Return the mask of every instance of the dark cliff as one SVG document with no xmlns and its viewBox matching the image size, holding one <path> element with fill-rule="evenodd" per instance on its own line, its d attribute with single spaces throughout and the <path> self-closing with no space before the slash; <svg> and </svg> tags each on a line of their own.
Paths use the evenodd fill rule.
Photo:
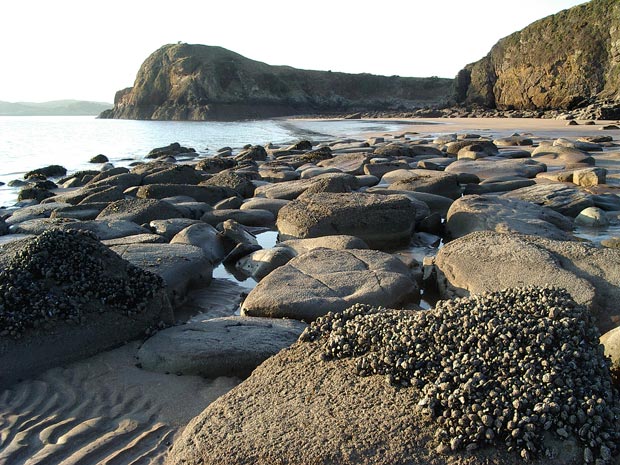
<svg viewBox="0 0 620 465">
<path fill-rule="evenodd" d="M 176 44 L 165 45 L 148 57 L 139 70 L 133 87 L 117 92 L 113 109 L 103 113 L 100 117 L 109 118 L 171 120 L 228 120 L 327 112 L 340 112 L 382 109 L 411 109 L 423 106 L 444 104 L 451 97 L 453 80 L 436 78 L 410 78 L 302 70 L 284 66 L 273 66 L 251 60 L 223 48 L 201 45 Z"/>
<path fill-rule="evenodd" d="M 490 108 L 507 109 L 571 109 L 593 101 L 620 100 L 620 0 L 593 0 L 588 3 L 580 5 L 534 22 L 522 30 L 500 40 L 482 60 L 469 65 L 457 75 L 455 85 L 458 101 L 467 104 L 479 104 Z"/>
</svg>

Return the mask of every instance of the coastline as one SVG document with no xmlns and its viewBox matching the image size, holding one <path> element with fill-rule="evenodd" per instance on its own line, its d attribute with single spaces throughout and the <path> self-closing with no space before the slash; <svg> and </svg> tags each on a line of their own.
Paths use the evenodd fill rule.
<svg viewBox="0 0 620 465">
<path fill-rule="evenodd" d="M 29 459 L 32 464 L 64 458 L 70 463 L 87 460 L 103 463 L 123 463 L 127 460 L 147 460 L 151 463 L 165 463 L 168 447 L 181 435 L 186 424 L 220 396 L 237 386 L 243 380 L 233 377 L 219 377 L 211 381 L 189 375 L 177 376 L 176 372 L 160 373 L 144 370 L 137 358 L 141 342 L 134 342 L 62 368 L 53 368 L 0 393 L 0 420 L 3 439 L 0 460 L 16 461 Z M 609 135 L 615 140 L 599 152 L 591 152 L 597 167 L 607 168 L 606 184 L 592 187 L 592 192 L 608 193 L 617 197 L 620 190 L 620 167 L 616 155 L 620 130 L 599 130 L 605 123 L 597 122 L 595 126 L 578 125 L 568 126 L 564 120 L 507 118 L 429 118 L 411 120 L 385 119 L 398 124 L 398 131 L 353 133 L 330 141 L 334 155 L 325 166 L 305 160 L 308 166 L 298 172 L 296 157 L 302 157 L 313 149 L 272 145 L 264 155 L 260 150 L 233 151 L 224 158 L 239 161 L 241 173 L 249 171 L 254 178 L 257 193 L 232 202 L 230 208 L 214 207 L 232 196 L 222 198 L 200 212 L 200 221 L 205 222 L 205 214 L 216 210 L 242 212 L 240 205 L 258 200 L 261 206 L 257 210 L 272 209 L 277 213 L 262 225 L 252 224 L 249 229 L 256 233 L 266 229 L 273 231 L 278 210 L 290 199 L 271 197 L 266 192 L 268 187 L 279 187 L 287 173 L 294 177 L 290 181 L 307 181 L 308 187 L 316 176 L 335 174 L 349 183 L 355 177 L 357 184 L 334 187 L 326 182 L 321 188 L 333 189 L 342 199 L 356 190 L 385 189 L 395 181 L 369 185 L 381 177 L 366 173 L 372 157 L 386 159 L 400 169 L 420 171 L 418 163 L 451 157 L 435 155 L 390 155 L 380 151 L 390 144 L 405 144 L 413 151 L 416 146 L 429 146 L 441 153 L 432 140 L 445 134 L 478 135 L 492 139 L 507 138 L 518 132 L 520 137 L 533 139 L 533 145 L 522 147 L 502 147 L 500 153 L 515 150 L 531 151 L 544 140 Z M 433 205 L 438 199 L 421 195 L 415 201 L 426 198 L 427 211 L 420 221 L 441 217 L 439 223 L 414 233 L 417 243 L 395 251 L 383 252 L 400 260 L 414 279 L 420 282 L 438 248 L 434 241 L 445 240 L 442 223 L 446 219 L 444 205 Z M 217 281 L 200 289 L 202 304 L 188 300 L 184 308 L 195 307 L 190 312 L 203 311 L 207 301 L 212 316 L 232 316 L 238 310 L 239 302 L 253 288 L 229 289 L 218 287 L 220 276 Z M 186 153 L 166 155 L 155 161 L 175 173 L 175 166 L 193 166 L 212 157 L 192 157 Z M 83 187 L 60 192 L 59 202 L 65 201 Z M 177 199 L 175 207 L 200 209 L 195 205 L 186 205 L 187 199 Z M 385 138 L 367 146 L 358 145 L 373 138 Z M 261 172 L 259 167 L 272 162 L 275 168 Z M 512 174 L 504 176 L 511 182 L 520 177 Z M 218 217 L 208 218 L 214 226 L 220 223 Z M 218 169 L 214 169 L 205 180 L 218 175 Z M 130 195 L 135 195 L 142 186 L 135 185 Z M 290 162 L 292 169 L 275 169 Z M 164 236 L 154 228 L 149 234 Z M 136 227 L 149 221 L 135 220 Z M 549 171 L 560 170 L 559 166 L 550 166 Z M 442 174 L 443 170 L 433 169 L 433 174 Z M 354 161 L 338 163 L 348 157 Z M 423 144 L 416 144 L 416 139 L 424 139 Z M 159 176 L 155 170 L 146 175 Z M 419 308 L 409 300 L 410 308 Z M 374 124 L 378 120 L 361 120 Z M 547 182 L 536 178 L 542 186 Z M 157 243 L 170 242 L 171 237 Z M 129 174 L 121 171 L 118 176 Z"/>
</svg>

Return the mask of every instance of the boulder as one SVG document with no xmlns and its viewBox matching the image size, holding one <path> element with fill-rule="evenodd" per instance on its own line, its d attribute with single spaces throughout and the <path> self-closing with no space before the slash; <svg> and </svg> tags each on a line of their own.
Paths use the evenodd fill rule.
<svg viewBox="0 0 620 465">
<path fill-rule="evenodd" d="M 186 218 L 169 218 L 171 219 L 155 220 L 150 222 L 149 225 L 150 229 L 155 233 L 164 237 L 169 241 L 178 233 L 184 229 L 194 224 L 205 224 L 199 220 Z"/>
<path fill-rule="evenodd" d="M 461 149 L 476 145 L 476 152 L 481 152 L 489 156 L 497 155 L 499 151 L 496 145 L 492 142 L 488 140 L 472 139 L 462 140 L 458 141 L 450 142 L 446 145 L 446 152 L 450 155 L 456 156 Z"/>
<path fill-rule="evenodd" d="M 191 166 L 187 165 L 171 165 L 147 174 L 143 177 L 142 184 L 188 184 L 195 185 L 203 180 L 202 176 Z"/>
<path fill-rule="evenodd" d="M 611 365 L 610 368 L 616 387 L 620 387 L 620 325 L 602 335 L 599 342 L 603 345 L 605 356 L 609 357 L 611 361 Z"/>
<path fill-rule="evenodd" d="M 48 166 L 29 171 L 24 175 L 24 179 L 32 179 L 41 178 L 56 177 L 65 176 L 67 172 L 66 168 L 62 166 L 58 165 L 50 165 Z"/>
<path fill-rule="evenodd" d="M 90 159 L 89 162 L 89 163 L 96 164 L 106 163 L 109 161 L 108 157 L 102 154 L 98 154 Z"/>
<path fill-rule="evenodd" d="M 527 187 L 521 188 L 505 194 L 501 197 L 512 199 L 517 199 L 537 204 L 551 209 L 557 212 L 570 217 L 575 217 L 584 209 L 594 205 L 593 196 L 579 189 L 564 184 L 556 183 L 548 183 L 546 184 L 537 184 Z"/>
<path fill-rule="evenodd" d="M 252 198 L 243 203 L 240 207 L 240 210 L 265 210 L 269 211 L 276 217 L 281 208 L 288 204 L 289 200 L 280 199 L 260 198 Z"/>
<path fill-rule="evenodd" d="M 518 176 L 526 178 L 532 178 L 541 172 L 546 171 L 546 166 L 538 161 L 531 159 L 505 159 L 498 157 L 488 157 L 482 160 L 458 160 L 445 168 L 446 173 L 453 173 L 457 174 L 464 173 L 473 174 L 482 179 L 490 177 L 505 176 Z"/>
<path fill-rule="evenodd" d="M 509 192 L 535 185 L 535 181 L 531 179 L 527 179 L 516 177 L 510 177 L 506 178 L 488 178 L 484 181 L 478 184 L 467 184 L 463 192 L 464 195 L 470 195 L 475 194 L 479 195 L 493 193 Z"/>
<path fill-rule="evenodd" d="M 206 256 L 212 264 L 220 263 L 226 255 L 224 243 L 217 229 L 210 225 L 205 223 L 200 222 L 195 224 L 192 224 L 178 232 L 170 241 L 171 244 L 189 244 L 201 248 Z"/>
<path fill-rule="evenodd" d="M 587 242 L 561 241 L 512 233 L 508 234 L 486 231 L 473 233 L 449 243 L 440 249 L 435 260 L 436 267 L 440 276 L 438 280 L 441 297 L 446 298 L 502 289 L 515 286 L 547 284 L 566 289 L 577 303 L 585 305 L 596 318 L 599 329 L 604 332 L 620 324 L 620 310 L 616 304 L 620 299 L 620 249 L 599 248 Z"/>
<path fill-rule="evenodd" d="M 14 234 L 31 234 L 38 235 L 49 230 L 61 230 L 66 231 L 72 229 L 77 230 L 88 231 L 94 234 L 98 239 L 103 240 L 113 239 L 138 234 L 148 233 L 149 231 L 133 222 L 124 220 L 103 220 L 81 221 L 65 218 L 56 218 L 52 219 L 36 219 L 30 220 L 10 226 L 10 231 Z"/>
<path fill-rule="evenodd" d="M 233 172 L 227 171 L 216 174 L 211 178 L 200 183 L 201 186 L 217 186 L 226 187 L 232 189 L 240 196 L 244 198 L 251 198 L 254 194 L 255 187 L 248 176 L 246 176 Z"/>
<path fill-rule="evenodd" d="M 577 215 L 575 219 L 575 224 L 588 227 L 595 228 L 603 228 L 609 226 L 609 221 L 604 210 L 596 207 L 587 207 Z"/>
<path fill-rule="evenodd" d="M 258 366 L 267 359 L 293 344 L 306 327 L 304 323 L 294 320 L 231 316 L 192 322 L 160 331 L 144 343 L 139 350 L 137 357 L 142 368 L 150 371 L 202 376 L 208 378 L 214 378 L 222 376 L 233 377 L 247 377 Z"/>
<path fill-rule="evenodd" d="M 611 380 L 598 346 L 596 331 L 581 309 L 573 310 L 563 299 L 556 307 L 567 326 L 549 316 L 549 311 L 537 301 L 548 297 L 545 291 L 518 290 L 466 299 L 426 312 L 397 311 L 355 306 L 344 315 L 329 315 L 303 333 L 301 341 L 261 364 L 246 381 L 215 401 L 188 425 L 170 450 L 166 465 L 194 464 L 215 465 L 283 464 L 400 465 L 505 465 L 522 463 L 525 456 L 532 465 L 563 465 L 583 463 L 585 442 L 577 437 L 587 418 L 575 415 L 586 410 L 590 396 L 607 398 L 601 417 L 600 441 L 617 436 L 618 394 L 611 393 Z M 541 421 L 539 414 L 532 418 L 531 447 L 549 454 L 531 454 L 520 442 L 525 431 L 506 420 L 519 408 L 533 410 L 540 399 L 520 395 L 513 385 L 561 399 Z M 523 359 L 545 360 L 549 352 L 557 355 L 556 366 L 566 367 L 584 386 L 578 395 L 545 380 L 564 377 L 533 362 L 525 369 Z M 557 404 L 576 418 L 565 438 L 556 432 L 563 424 Z M 549 335 L 536 327 L 541 324 L 565 335 L 564 340 L 552 338 L 543 346 L 536 340 Z M 582 353 L 593 361 L 591 371 L 580 362 Z M 507 303 L 509 299 L 528 311 L 524 316 Z M 446 357 L 454 361 L 455 367 L 447 367 Z M 473 413 L 459 416 L 460 408 Z M 466 421 L 470 427 L 457 432 Z M 544 432 L 545 420 L 550 431 Z M 572 396 L 571 404 L 563 400 Z"/>
<path fill-rule="evenodd" d="M 356 189 L 358 185 L 356 178 L 351 175 L 343 173 L 329 173 L 318 176 L 314 178 L 282 182 L 260 186 L 255 191 L 255 197 L 265 197 L 275 199 L 291 200 L 295 199 L 305 191 L 321 180 L 327 179 L 339 186 L 345 185 L 352 190 Z M 336 179 L 341 179 L 341 182 L 333 181 Z M 325 188 L 325 183 L 322 187 Z"/>
<path fill-rule="evenodd" d="M 180 195 L 185 195 L 190 197 L 199 202 L 203 202 L 213 206 L 219 201 L 238 195 L 234 190 L 226 187 L 214 186 L 204 186 L 177 184 L 152 184 L 139 187 L 136 193 L 137 198 L 154 199 L 163 199 L 168 197 L 172 197 Z"/>
<path fill-rule="evenodd" d="M 533 141 L 531 138 L 515 134 L 511 136 L 499 138 L 494 140 L 493 142 L 496 146 L 500 147 L 521 146 L 533 146 Z"/>
<path fill-rule="evenodd" d="M 573 177 L 572 182 L 577 185 L 583 187 L 591 187 L 606 183 L 607 170 L 603 168 L 587 168 L 585 169 L 579 169 L 573 171 Z"/>
<path fill-rule="evenodd" d="M 161 277 L 165 284 L 170 302 L 176 305 L 183 301 L 189 290 L 193 287 L 208 285 L 212 278 L 212 264 L 201 248 L 186 244 L 132 244 L 111 247 L 111 249 L 124 259 L 143 270 L 149 271 Z"/>
<path fill-rule="evenodd" d="M 46 369 L 88 357 L 143 335 L 145 330 L 163 321 L 169 324 L 172 320 L 172 310 L 164 291 L 161 278 L 127 263 L 90 235 L 81 232 L 47 231 L 36 237 L 14 242 L 0 247 L 3 265 L 0 280 L 0 388 L 4 388 L 24 377 L 39 374 Z"/>
<path fill-rule="evenodd" d="M 252 277 L 255 281 L 260 281 L 271 272 L 279 267 L 284 265 L 294 257 L 295 253 L 290 249 L 286 247 L 275 247 L 271 248 L 258 250 L 242 258 L 236 263 L 235 268 L 246 276 Z"/>
<path fill-rule="evenodd" d="M 397 258 L 379 251 L 354 249 L 344 250 L 315 249 L 297 257 L 267 275 L 250 293 L 242 305 L 242 315 L 294 319 L 310 321 L 331 311 L 337 312 L 343 310 L 354 303 L 365 303 L 373 305 L 394 306 L 406 302 L 418 293 L 417 285 L 413 280 L 406 265 Z"/>
<path fill-rule="evenodd" d="M 456 175 L 437 171 L 415 169 L 413 170 L 408 170 L 408 176 L 400 179 L 389 185 L 389 189 L 394 190 L 421 192 L 447 197 L 455 200 L 461 196 L 461 188 L 458 183 Z"/>
<path fill-rule="evenodd" d="M 272 226 L 274 223 L 276 218 L 273 213 L 267 210 L 253 209 L 239 210 L 241 209 L 225 209 L 221 210 L 214 210 L 207 212 L 201 217 L 201 221 L 210 224 L 214 226 L 227 220 L 230 219 L 234 220 L 239 223 L 248 226 Z"/>
<path fill-rule="evenodd" d="M 60 208 L 67 207 L 71 205 L 63 202 L 51 202 L 53 203 L 39 204 L 21 208 L 11 212 L 10 216 L 6 220 L 6 224 L 11 225 L 34 219 L 47 218 L 51 216 L 52 212 Z"/>
<path fill-rule="evenodd" d="M 532 159 L 539 162 L 543 163 L 548 166 L 553 166 L 566 168 L 570 168 L 578 166 L 594 165 L 595 161 L 593 157 L 586 152 L 574 148 L 559 146 L 550 146 L 538 146 L 532 153 Z"/>
<path fill-rule="evenodd" d="M 268 155 L 264 147 L 259 145 L 254 145 L 242 151 L 236 156 L 235 155 L 234 160 L 238 162 L 245 161 L 264 161 L 267 159 Z"/>
<path fill-rule="evenodd" d="M 446 222 L 447 231 L 451 238 L 455 239 L 475 231 L 483 231 L 487 230 L 499 232 L 528 234 L 561 240 L 575 240 L 571 234 L 573 223 L 571 219 L 550 209 L 529 202 L 490 195 L 483 196 L 475 195 L 468 195 L 454 202 L 448 212 Z"/>
<path fill-rule="evenodd" d="M 111 221 L 116 220 L 131 221 L 138 224 L 148 223 L 154 220 L 162 220 L 170 218 L 178 218 L 184 216 L 181 211 L 171 204 L 164 201 L 153 199 L 138 199 L 129 199 L 119 200 L 111 203 L 99 213 L 96 219 Z"/>
<path fill-rule="evenodd" d="M 220 155 L 211 157 L 201 160 L 196 164 L 195 169 L 198 170 L 203 171 L 208 174 L 215 174 L 227 169 L 233 168 L 237 166 L 237 162 L 231 158 L 226 158 Z"/>
<path fill-rule="evenodd" d="M 334 235 L 332 236 L 325 236 L 316 238 L 287 240 L 278 244 L 280 246 L 290 248 L 296 255 L 300 255 L 315 249 L 322 248 L 335 250 L 356 249 L 367 249 L 368 247 L 366 243 L 361 239 L 357 237 L 348 235 Z"/>
<path fill-rule="evenodd" d="M 364 173 L 364 166 L 367 164 L 371 157 L 368 153 L 349 153 L 345 154 L 341 154 L 329 159 L 323 160 L 317 163 L 318 166 L 326 168 L 335 168 L 346 174 L 355 175 L 359 175 Z"/>
<path fill-rule="evenodd" d="M 373 248 L 393 247 L 408 243 L 414 226 L 416 207 L 408 198 L 402 195 L 387 195 L 352 193 L 345 195 L 329 193 L 319 193 L 291 202 L 280 210 L 276 224 L 283 240 L 290 239 L 299 239 L 341 234 L 358 236 Z"/>
</svg>

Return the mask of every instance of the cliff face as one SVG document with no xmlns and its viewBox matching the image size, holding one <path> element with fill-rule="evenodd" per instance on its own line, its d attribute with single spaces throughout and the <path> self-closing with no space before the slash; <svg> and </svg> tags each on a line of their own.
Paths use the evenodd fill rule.
<svg viewBox="0 0 620 465">
<path fill-rule="evenodd" d="M 491 108 L 506 109 L 570 109 L 592 100 L 620 100 L 620 2 L 616 0 L 591 0 L 590 2 L 558 13 L 533 23 L 522 30 L 500 40 L 483 59 L 467 66 L 456 78 L 457 101 L 467 104 L 480 104 Z"/>
<path fill-rule="evenodd" d="M 113 109 L 100 115 L 105 118 L 173 120 L 228 120 L 334 111 L 355 111 L 381 109 L 408 109 L 422 106 L 445 103 L 451 96 L 453 80 L 434 78 L 408 78 L 303 70 L 282 66 L 272 66 L 252 60 L 222 48 L 200 45 L 177 44 L 164 46 L 148 57 L 139 70 L 133 87 L 117 92 Z"/>
</svg>

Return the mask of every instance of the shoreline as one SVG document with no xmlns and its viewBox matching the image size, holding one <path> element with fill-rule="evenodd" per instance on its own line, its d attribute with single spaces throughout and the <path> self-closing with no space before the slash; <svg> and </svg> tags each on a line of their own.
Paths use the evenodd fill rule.
<svg viewBox="0 0 620 465">
<path fill-rule="evenodd" d="M 268 242 L 252 243 L 262 231 L 278 231 L 275 220 L 281 210 L 313 190 L 337 203 L 355 195 L 371 194 L 375 203 L 394 195 L 418 216 L 409 229 L 386 231 L 399 220 L 398 210 L 379 227 L 390 240 L 409 234 L 409 243 L 400 248 L 371 247 L 372 260 L 386 260 L 402 283 L 385 291 L 384 297 L 402 291 L 398 286 L 415 286 L 424 300 L 435 286 L 443 301 L 454 289 L 474 293 L 488 285 L 511 283 L 513 278 L 526 279 L 527 270 L 482 278 L 465 273 L 446 285 L 438 276 L 452 272 L 453 263 L 441 270 L 434 261 L 440 245 L 469 238 L 447 222 L 448 209 L 468 196 L 467 189 L 487 189 L 490 203 L 519 188 L 571 187 L 579 197 L 605 206 L 614 234 L 620 234 L 620 130 L 599 130 L 604 124 L 567 126 L 564 120 L 508 118 L 424 118 L 420 122 L 398 118 L 360 121 L 398 123 L 398 130 L 389 133 L 366 131 L 332 139 L 328 155 L 319 147 L 299 142 L 290 146 L 253 147 L 218 157 L 223 165 L 212 165 L 213 158 L 170 153 L 132 169 L 99 178 L 58 194 L 57 202 L 69 202 L 11 223 L 11 234 L 17 230 L 32 234 L 74 221 L 77 210 L 81 227 L 92 227 L 108 205 L 132 204 L 113 218 L 134 223 L 131 230 L 97 229 L 97 233 L 119 233 L 118 237 L 103 239 L 118 255 L 163 275 L 177 300 L 177 320 L 189 317 L 193 335 L 208 317 L 233 318 L 241 300 L 244 310 L 239 318 L 265 319 L 270 310 L 259 316 L 248 316 L 250 296 L 259 286 L 226 286 L 227 271 L 217 264 L 213 282 L 201 276 L 197 288 L 197 264 L 206 275 L 207 263 L 221 264 L 234 249 L 239 254 L 228 265 L 255 277 L 262 287 L 275 284 L 268 279 L 289 263 L 325 246 L 345 257 L 332 263 L 329 258 L 313 267 L 320 270 L 345 263 L 347 250 L 359 248 L 359 242 L 336 249 L 336 239 L 319 245 L 279 244 L 270 233 Z M 114 463 L 122 456 L 164 464 L 168 447 L 180 436 L 186 424 L 220 396 L 239 385 L 246 374 L 205 379 L 167 368 L 147 371 L 143 341 L 135 341 L 75 363 L 51 369 L 0 392 L 0 433 L 4 436 L 0 460 L 18 461 L 31 456 L 33 465 L 53 457 Z M 554 244 L 566 241 L 576 248 L 582 245 L 567 228 L 576 218 L 555 212 L 531 213 L 523 203 L 503 209 L 498 215 L 513 215 L 494 229 L 489 221 L 497 213 L 486 213 L 481 225 L 507 238 L 529 234 Z M 606 168 L 606 181 L 585 187 L 572 182 L 546 179 L 526 170 L 538 163 L 531 156 L 543 140 L 610 135 L 614 140 L 578 157 L 568 149 L 565 161 L 544 154 L 545 169 L 537 173 L 551 175 L 573 164 L 572 170 Z M 579 289 L 602 285 L 620 288 L 612 271 L 586 285 L 583 276 L 566 278 L 565 274 L 584 265 L 561 268 L 542 277 L 567 279 Z M 180 184 L 188 191 L 216 177 L 221 197 L 190 201 L 171 185 Z M 154 222 L 177 218 L 152 217 L 144 211 L 134 214 L 149 202 L 163 209 L 162 198 L 181 216 L 176 230 Z M 497 146 L 492 154 L 483 153 L 485 141 L 475 137 L 510 138 L 516 132 L 521 143 L 531 138 L 532 145 Z M 412 311 L 420 308 L 410 289 L 392 304 Z M 474 171 L 450 171 L 449 166 L 465 159 L 471 155 Z M 619 253 L 615 248 L 602 249 L 599 240 L 586 251 L 605 250 L 612 268 Z M 275 287 L 266 294 L 286 299 L 302 294 L 293 284 L 288 294 Z M 229 217 L 247 226 L 233 231 L 219 227 Z M 201 236 L 186 235 L 181 247 L 181 233 L 197 224 L 204 229 Z M 432 143 L 437 136 L 451 134 L 470 135 L 450 142 Z M 423 173 L 432 178 L 422 191 L 412 184 Z M 147 176 L 154 178 L 152 186 L 165 186 L 161 195 L 148 190 Z M 226 234 L 235 237 L 234 248 L 217 242 Z M 606 329 L 620 321 L 612 311 L 604 321 Z M 475 164 L 496 163 L 497 173 L 484 171 Z M 149 328 L 144 340 L 150 341 L 169 330 L 153 331 Z M 372 204 L 367 205 L 361 224 L 371 222 Z M 452 154 L 447 147 L 451 143 L 469 143 Z M 594 306 L 602 303 L 585 296 L 582 303 Z M 488 265 L 499 267 L 516 265 L 502 261 Z M 170 353 L 182 343 L 163 345 Z M 378 231 L 369 231 L 367 238 L 375 241 Z M 276 249 L 288 249 L 278 255 L 266 255 Z M 344 225 L 356 215 L 337 219 Z M 222 175 L 234 172 L 239 176 L 233 180 Z M 15 216 L 27 208 L 5 212 Z M 97 200 L 81 203 L 90 195 L 95 195 Z M 134 245 L 141 255 L 128 253 Z M 476 144 L 479 149 L 460 152 Z M 317 274 L 316 283 L 328 278 Z M 190 328 L 180 324 L 170 329 Z M 547 217 L 553 221 L 541 227 Z M 4 249 L 0 244 L 0 264 Z"/>
</svg>

